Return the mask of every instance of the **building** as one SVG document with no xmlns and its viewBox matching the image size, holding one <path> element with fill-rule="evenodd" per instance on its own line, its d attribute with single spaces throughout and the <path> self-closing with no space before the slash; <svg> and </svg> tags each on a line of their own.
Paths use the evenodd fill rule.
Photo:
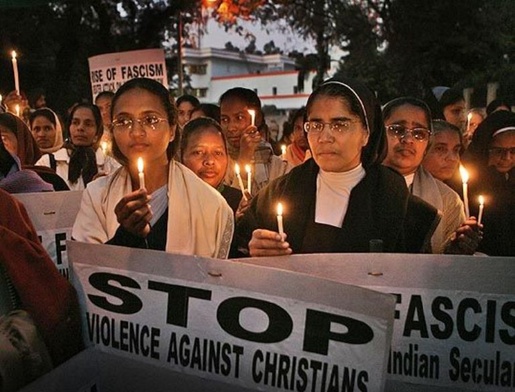
<svg viewBox="0 0 515 392">
<path fill-rule="evenodd" d="M 216 103 L 223 92 L 234 87 L 244 87 L 256 91 L 262 102 L 263 107 L 283 114 L 305 105 L 311 89 L 314 72 L 309 73 L 304 81 L 304 88 L 298 84 L 298 72 L 295 68 L 294 60 L 281 54 L 263 55 L 258 55 L 213 48 L 183 48 L 183 59 L 184 70 L 190 81 L 191 93 L 197 96 L 201 102 Z"/>
</svg>

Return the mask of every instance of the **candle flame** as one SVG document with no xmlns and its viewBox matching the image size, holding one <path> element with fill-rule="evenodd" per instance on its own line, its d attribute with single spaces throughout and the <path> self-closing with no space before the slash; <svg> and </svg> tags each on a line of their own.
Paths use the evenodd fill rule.
<svg viewBox="0 0 515 392">
<path fill-rule="evenodd" d="M 256 111 L 251 109 L 249 109 L 247 110 L 251 117 L 251 125 L 255 125 L 255 117 Z"/>
<path fill-rule="evenodd" d="M 469 179 L 469 175 L 466 169 L 461 165 L 460 165 L 459 169 L 462 180 L 463 183 L 467 183 Z"/>
<path fill-rule="evenodd" d="M 282 216 L 283 212 L 283 208 L 282 203 L 279 202 L 277 205 L 277 215 Z"/>
<path fill-rule="evenodd" d="M 104 141 L 101 143 L 101 147 L 104 154 L 106 153 L 107 149 L 107 143 L 108 142 Z"/>
<path fill-rule="evenodd" d="M 143 173 L 144 169 L 144 163 L 142 158 L 140 156 L 137 161 L 138 172 L 141 173 Z"/>
<path fill-rule="evenodd" d="M 250 165 L 246 164 L 248 165 L 245 165 L 245 170 L 248 174 L 249 173 L 251 172 L 251 168 Z"/>
<path fill-rule="evenodd" d="M 479 202 L 480 205 L 484 205 L 484 198 L 481 194 L 478 198 Z"/>
<path fill-rule="evenodd" d="M 235 171 L 236 175 L 239 175 L 240 173 L 240 168 L 238 164 L 236 162 L 235 167 Z"/>
<path fill-rule="evenodd" d="M 467 118 L 470 123 L 472 117 L 472 113 L 468 113 Z"/>
<path fill-rule="evenodd" d="M 17 56 L 17 54 L 15 50 L 14 49 L 11 53 L 13 61 L 14 60 L 15 60 Z"/>
<path fill-rule="evenodd" d="M 286 145 L 281 145 L 281 150 L 283 155 L 284 154 L 286 153 L 286 149 L 287 149 Z"/>
<path fill-rule="evenodd" d="M 17 104 L 15 106 L 15 111 L 17 116 L 19 117 L 20 115 L 20 106 L 21 105 Z"/>
</svg>

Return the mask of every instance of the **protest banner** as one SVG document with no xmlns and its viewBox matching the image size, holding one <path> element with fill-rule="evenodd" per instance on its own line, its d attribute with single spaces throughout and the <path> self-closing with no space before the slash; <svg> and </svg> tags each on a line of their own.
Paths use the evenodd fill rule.
<svg viewBox="0 0 515 392">
<path fill-rule="evenodd" d="M 386 391 L 506 391 L 515 389 L 515 274 L 513 258 L 437 255 L 379 254 L 321 254 L 315 255 L 297 255 L 286 257 L 241 259 L 242 262 L 303 273 L 394 294 L 397 299 L 392 347 L 388 359 Z"/>
<path fill-rule="evenodd" d="M 165 252 L 71 242 L 67 242 L 68 254 L 71 266 L 72 281 L 78 292 L 87 343 L 107 353 L 121 356 L 186 374 L 253 390 L 272 391 L 379 391 L 383 389 L 396 299 L 390 295 L 305 275 L 220 260 L 170 254 Z"/>
<path fill-rule="evenodd" d="M 122 84 L 131 79 L 141 77 L 153 79 L 159 82 L 168 88 L 168 83 L 164 51 L 163 49 L 146 49 L 134 51 L 112 53 L 95 56 L 88 58 L 93 100 L 101 91 L 110 91 L 115 92 Z"/>
<path fill-rule="evenodd" d="M 12 194 L 23 203 L 42 243 L 43 246 L 46 250 L 63 276 L 68 277 L 69 273 L 69 267 L 68 258 L 66 250 L 66 240 L 71 239 L 71 233 L 75 218 L 79 210 L 82 196 L 82 191 L 66 191 L 62 192 L 45 192 L 21 194 Z"/>
</svg>

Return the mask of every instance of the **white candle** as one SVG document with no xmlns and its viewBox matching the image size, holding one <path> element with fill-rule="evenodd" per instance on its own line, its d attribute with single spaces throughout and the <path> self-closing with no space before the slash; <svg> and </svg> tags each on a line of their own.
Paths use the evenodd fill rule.
<svg viewBox="0 0 515 392">
<path fill-rule="evenodd" d="M 142 158 L 140 156 L 137 161 L 138 173 L 140 188 L 145 188 L 144 168 L 144 163 Z"/>
<path fill-rule="evenodd" d="M 281 144 L 281 150 L 283 157 L 283 159 L 286 152 L 287 146 L 283 144 L 282 146 Z"/>
<path fill-rule="evenodd" d="M 242 193 L 245 200 L 248 200 L 245 194 L 245 189 L 240 173 L 240 168 L 238 164 L 236 162 L 235 167 L 235 173 L 237 177 L 239 183 L 240 189 Z"/>
<path fill-rule="evenodd" d="M 462 180 L 463 188 L 463 200 L 464 204 L 465 214 L 467 218 L 470 216 L 469 210 L 468 197 L 468 186 L 467 184 L 469 177 L 467 170 L 461 165 L 460 165 L 459 169 Z"/>
<path fill-rule="evenodd" d="M 468 113 L 467 118 L 467 122 L 465 132 L 469 132 L 471 117 L 472 119 L 472 113 Z"/>
<path fill-rule="evenodd" d="M 482 218 L 484 209 L 484 198 L 481 194 L 478 198 L 479 200 L 479 208 L 478 220 L 477 222 L 479 226 L 481 223 Z"/>
<path fill-rule="evenodd" d="M 16 116 L 20 117 L 20 105 L 18 104 L 15 105 L 15 110 Z"/>
<path fill-rule="evenodd" d="M 2 100 L 3 98 L 1 94 L 0 95 L 0 107 L 2 104 Z"/>
<path fill-rule="evenodd" d="M 255 112 L 256 114 L 255 110 L 249 109 L 248 112 L 250 114 L 251 118 L 251 125 L 254 126 L 255 124 Z"/>
<path fill-rule="evenodd" d="M 250 165 L 245 165 L 245 169 L 247 173 L 247 185 L 248 193 L 251 194 L 251 184 L 252 180 L 251 169 Z"/>
<path fill-rule="evenodd" d="M 17 56 L 16 51 L 13 50 L 11 54 L 12 54 L 12 62 L 14 78 L 15 85 L 15 89 L 17 94 L 20 94 L 19 78 L 18 71 L 17 59 L 16 56 Z"/>
<path fill-rule="evenodd" d="M 283 215 L 282 217 L 283 212 L 283 208 L 282 203 L 279 202 L 277 205 L 277 215 L 278 231 L 281 236 L 282 237 L 284 233 L 283 222 Z"/>
</svg>

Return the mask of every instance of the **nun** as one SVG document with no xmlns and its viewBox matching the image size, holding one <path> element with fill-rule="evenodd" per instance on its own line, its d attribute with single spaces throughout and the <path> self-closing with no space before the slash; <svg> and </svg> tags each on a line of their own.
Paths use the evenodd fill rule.
<svg viewBox="0 0 515 392">
<path fill-rule="evenodd" d="M 238 224 L 237 236 L 241 247 L 247 247 L 250 256 L 276 256 L 297 253 L 332 253 L 382 251 L 387 252 L 425 253 L 431 251 L 430 238 L 440 219 L 437 209 L 409 193 L 402 176 L 381 164 L 386 152 L 386 140 L 380 107 L 373 93 L 365 86 L 353 79 L 333 78 L 326 81 L 311 94 L 308 100 L 303 124 L 313 157 L 295 168 L 289 173 L 273 181 L 254 198 L 249 209 Z M 278 230 L 277 209 L 278 202 L 283 208 L 282 220 L 284 224 L 284 231 Z"/>
</svg>

